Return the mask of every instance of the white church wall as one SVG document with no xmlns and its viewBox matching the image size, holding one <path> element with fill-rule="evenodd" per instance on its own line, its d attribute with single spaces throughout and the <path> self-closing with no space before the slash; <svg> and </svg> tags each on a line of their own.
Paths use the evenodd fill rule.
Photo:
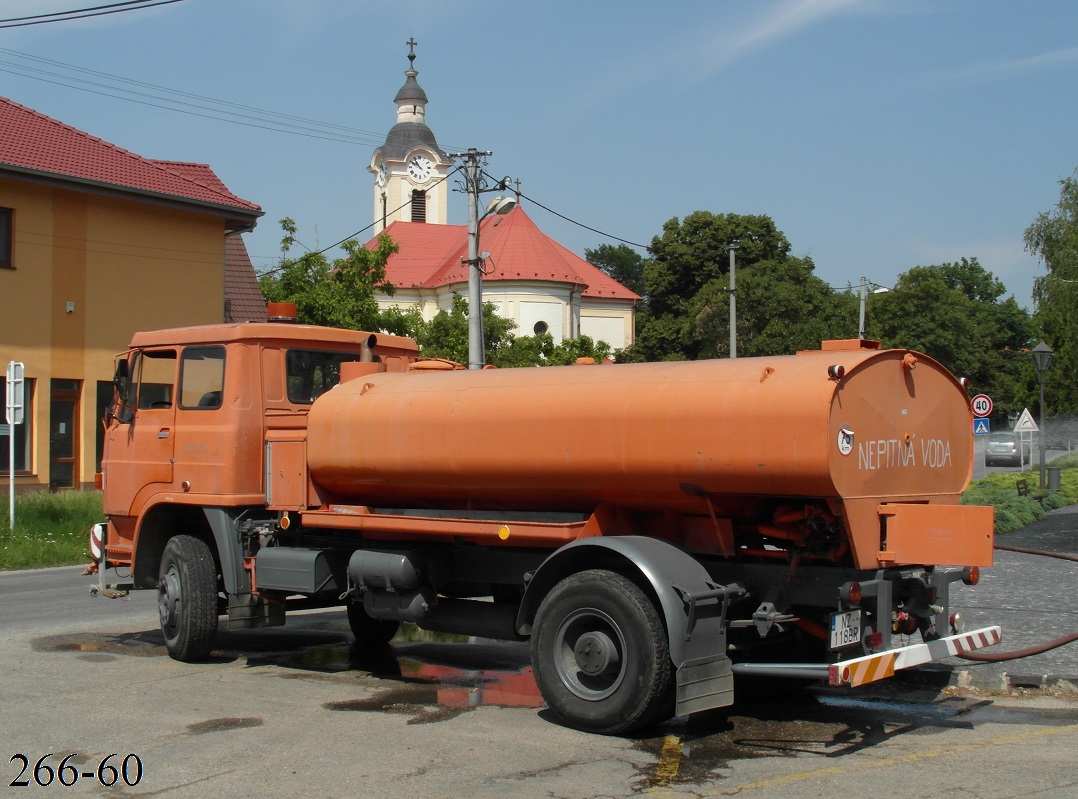
<svg viewBox="0 0 1078 799">
<path fill-rule="evenodd" d="M 631 336 L 632 332 L 629 319 L 625 313 L 614 315 L 591 315 L 585 308 L 581 315 L 581 334 L 589 337 L 595 341 L 603 341 L 609 344 L 613 350 L 623 349 L 631 344 Z"/>
</svg>

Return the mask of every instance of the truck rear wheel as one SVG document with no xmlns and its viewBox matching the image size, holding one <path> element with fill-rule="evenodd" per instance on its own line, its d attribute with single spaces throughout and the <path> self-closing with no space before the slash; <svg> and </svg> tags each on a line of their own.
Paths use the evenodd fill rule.
<svg viewBox="0 0 1078 799">
<path fill-rule="evenodd" d="M 604 734 L 626 733 L 655 721 L 672 709 L 673 675 L 665 629 L 653 603 L 639 587 L 621 575 L 603 570 L 591 570 L 572 575 L 558 583 L 541 603 L 533 627 L 531 654 L 535 677 L 548 707 L 567 723 L 579 729 Z"/>
<path fill-rule="evenodd" d="M 178 535 L 169 540 L 162 555 L 158 583 L 158 603 L 162 631 L 169 654 L 176 660 L 188 662 L 204 659 L 212 649 L 216 637 L 218 613 L 218 585 L 215 562 L 209 546 L 199 538 L 187 535 Z"/>
<path fill-rule="evenodd" d="M 399 622 L 394 620 L 386 620 L 376 619 L 367 614 L 361 602 L 350 602 L 347 606 L 347 612 L 350 629 L 358 644 L 368 646 L 381 646 L 386 644 L 392 639 L 399 629 Z"/>
</svg>

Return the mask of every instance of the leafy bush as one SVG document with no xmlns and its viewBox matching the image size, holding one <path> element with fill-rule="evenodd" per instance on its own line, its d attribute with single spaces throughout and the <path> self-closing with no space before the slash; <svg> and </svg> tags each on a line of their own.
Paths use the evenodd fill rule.
<svg viewBox="0 0 1078 799">
<path fill-rule="evenodd" d="M 1039 491 L 1039 475 L 1037 471 L 1025 473 L 995 473 L 971 483 L 960 499 L 963 505 L 992 505 L 996 508 L 995 521 L 995 532 L 999 534 L 1009 532 L 1025 526 L 1042 517 L 1047 511 L 1078 502 L 1078 453 L 1052 460 L 1049 466 L 1062 468 L 1059 491 Z M 1023 479 L 1029 483 L 1030 493 L 1024 497 L 1017 493 L 1016 482 Z"/>
</svg>

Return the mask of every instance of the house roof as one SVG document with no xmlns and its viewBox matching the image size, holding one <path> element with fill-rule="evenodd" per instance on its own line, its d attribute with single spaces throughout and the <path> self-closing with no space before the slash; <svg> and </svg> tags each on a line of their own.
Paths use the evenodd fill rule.
<svg viewBox="0 0 1078 799">
<path fill-rule="evenodd" d="M 237 214 L 249 224 L 263 214 L 259 206 L 232 193 L 213 172 L 208 165 L 147 159 L 0 96 L 0 128 L 4 133 L 0 140 L 0 169 L 45 177 L 61 178 L 73 182 L 116 189 L 206 207 L 232 216 Z"/>
<path fill-rule="evenodd" d="M 225 236 L 225 271 L 224 276 L 225 322 L 267 322 L 267 307 L 241 234 Z"/>
<path fill-rule="evenodd" d="M 634 300 L 641 297 L 540 231 L 519 204 L 505 216 L 489 216 L 480 224 L 480 250 L 490 252 L 483 281 L 540 281 L 585 286 L 583 297 Z M 395 221 L 384 230 L 400 247 L 399 252 L 391 257 L 386 265 L 387 281 L 399 288 L 430 288 L 467 283 L 467 227 Z M 373 249 L 377 241 L 373 238 L 366 246 Z"/>
</svg>

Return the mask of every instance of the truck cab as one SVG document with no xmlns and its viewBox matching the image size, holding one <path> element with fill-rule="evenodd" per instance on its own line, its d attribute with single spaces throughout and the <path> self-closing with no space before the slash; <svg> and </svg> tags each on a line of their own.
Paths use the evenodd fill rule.
<svg viewBox="0 0 1078 799">
<path fill-rule="evenodd" d="M 107 552 L 109 563 L 131 566 L 136 587 L 153 587 L 166 539 L 179 526 L 205 530 L 202 508 L 233 515 L 231 509 L 273 506 L 268 490 L 275 483 L 279 490 L 277 500 L 295 508 L 307 502 L 306 480 L 274 480 L 269 461 L 277 454 L 279 468 L 286 468 L 291 454 L 302 463 L 307 414 L 314 400 L 339 383 L 343 363 L 377 364 L 379 370 L 405 371 L 419 354 L 411 339 L 366 332 L 323 328 L 281 321 L 193 327 L 135 334 L 129 350 L 117 358 L 115 401 L 107 414 L 102 479 L 104 507 L 108 517 Z M 242 564 L 226 564 L 225 585 L 238 588 L 246 584 Z"/>
</svg>

